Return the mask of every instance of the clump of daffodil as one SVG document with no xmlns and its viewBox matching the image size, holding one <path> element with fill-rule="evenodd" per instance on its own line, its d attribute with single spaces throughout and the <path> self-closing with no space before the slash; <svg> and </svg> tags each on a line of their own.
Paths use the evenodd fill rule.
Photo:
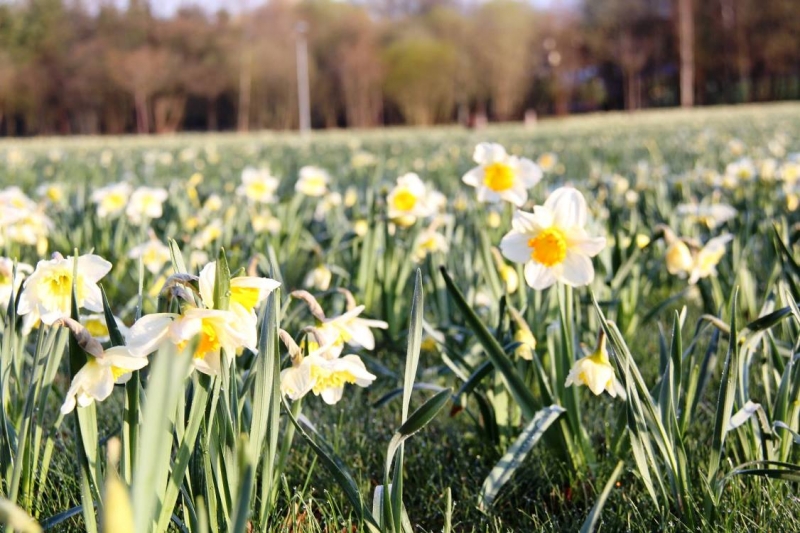
<svg viewBox="0 0 800 533">
<path fill-rule="evenodd" d="M 34 271 L 24 282 L 17 313 L 25 318 L 26 328 L 31 327 L 40 319 L 44 323 L 50 325 L 56 320 L 70 315 L 73 281 L 75 287 L 76 307 L 102 313 L 103 309 L 101 292 L 97 282 L 110 271 L 112 264 L 94 253 L 83 255 L 77 258 L 77 270 L 75 267 L 75 260 L 72 256 L 64 257 L 56 251 L 51 260 L 38 262 Z M 73 275 L 77 271 L 77 279 L 73 280 Z"/>
<path fill-rule="evenodd" d="M 528 198 L 528 190 L 540 181 L 542 177 L 542 172 L 538 165 L 528 159 L 509 155 L 501 145 L 494 143 L 480 143 L 475 148 L 473 159 L 479 166 L 469 171 L 463 176 L 462 181 L 468 185 L 476 187 L 478 200 L 482 202 L 495 203 L 502 201 L 507 201 L 517 206 L 522 206 Z"/>
<path fill-rule="evenodd" d="M 91 201 L 97 205 L 97 214 L 99 218 L 114 218 L 120 215 L 125 209 L 131 196 L 132 188 L 130 184 L 125 182 L 112 184 L 94 191 L 91 196 Z"/>
<path fill-rule="evenodd" d="M 570 371 L 566 379 L 565 386 L 577 385 L 578 386 L 585 385 L 596 395 L 600 395 L 605 390 L 611 397 L 616 397 L 621 388 L 617 383 L 613 366 L 611 365 L 606 347 L 605 333 L 601 331 L 598 337 L 597 347 L 593 353 L 576 361 Z"/>
<path fill-rule="evenodd" d="M 703 246 L 693 239 L 679 238 L 667 227 L 662 227 L 664 238 L 667 245 L 665 260 L 668 272 L 682 278 L 688 277 L 689 284 L 695 284 L 700 279 L 716 274 L 716 267 L 724 255 L 726 244 L 732 240 L 733 236 L 728 233 L 711 239 Z"/>
<path fill-rule="evenodd" d="M 156 313 L 142 317 L 129 330 L 126 344 L 134 355 L 146 355 L 155 351 L 165 343 L 173 343 L 181 352 L 194 342 L 192 357 L 193 368 L 208 375 L 218 375 L 222 364 L 221 354 L 225 356 L 225 364 L 229 365 L 242 348 L 257 351 L 257 337 L 255 307 L 280 284 L 272 279 L 245 276 L 230 278 L 229 310 L 216 309 L 213 295 L 217 263 L 210 263 L 201 270 L 200 278 L 187 275 L 176 275 L 168 279 L 162 292 L 176 295 L 184 300 L 181 313 Z M 195 281 L 200 301 L 190 295 L 194 290 Z"/>
<path fill-rule="evenodd" d="M 594 276 L 594 269 L 590 258 L 596 256 L 606 245 L 605 237 L 590 237 L 585 229 L 588 217 L 586 202 L 582 194 L 574 188 L 563 187 L 556 190 L 548 197 L 543 206 L 536 206 L 533 213 L 516 211 L 512 220 L 512 230 L 504 236 L 500 244 L 501 254 L 513 262 L 525 264 L 524 275 L 529 286 L 538 290 L 546 288 L 558 281 L 571 286 L 581 286 L 589 284 Z"/>
<path fill-rule="evenodd" d="M 429 216 L 434 212 L 429 203 L 427 188 L 416 173 L 407 173 L 397 179 L 396 185 L 389 193 L 387 197 L 388 210 L 387 217 L 400 227 L 407 227 L 413 225 L 418 218 L 424 218 Z"/>
<path fill-rule="evenodd" d="M 295 186 L 295 191 L 301 194 L 312 197 L 320 197 L 326 195 L 328 191 L 328 185 L 330 181 L 330 176 L 326 170 L 315 166 L 303 166 L 299 172 L 299 178 Z"/>
<path fill-rule="evenodd" d="M 69 328 L 77 343 L 89 356 L 87 362 L 74 376 L 61 409 L 62 414 L 69 414 L 76 406 L 85 407 L 96 401 L 102 401 L 109 397 L 115 384 L 122 384 L 129 380 L 133 371 L 141 369 L 148 364 L 147 358 L 140 355 L 135 355 L 125 346 L 114 347 L 104 350 L 99 340 L 79 323 L 70 318 L 66 317 L 56 320 L 54 324 Z"/>
<path fill-rule="evenodd" d="M 292 366 L 281 371 L 281 393 L 293 400 L 298 400 L 309 392 L 321 397 L 329 406 L 336 403 L 342 398 L 345 384 L 352 384 L 362 387 L 368 387 L 377 377 L 369 372 L 359 356 L 351 354 L 340 357 L 341 350 L 332 350 L 333 343 L 320 330 L 312 329 L 308 332 L 315 337 L 317 348 L 304 356 L 301 349 L 296 345 L 290 335 L 282 330 L 280 336 L 290 353 Z"/>
</svg>

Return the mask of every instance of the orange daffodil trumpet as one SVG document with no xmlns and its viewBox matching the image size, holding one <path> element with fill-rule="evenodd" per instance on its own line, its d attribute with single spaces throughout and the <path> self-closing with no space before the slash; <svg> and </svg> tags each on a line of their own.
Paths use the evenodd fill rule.
<svg viewBox="0 0 800 533">
<path fill-rule="evenodd" d="M 215 309 L 214 294 L 216 262 L 211 262 L 202 269 L 198 280 L 200 301 L 203 307 L 197 307 L 187 304 L 181 313 L 156 313 L 143 317 L 131 327 L 126 338 L 128 347 L 133 355 L 142 356 L 154 352 L 165 343 L 172 343 L 180 350 L 187 348 L 191 342 L 196 341 L 193 353 L 193 368 L 208 375 L 218 375 L 222 364 L 221 354 L 225 355 L 225 365 L 230 364 L 239 350 L 245 348 L 257 351 L 256 306 L 264 300 L 269 293 L 280 285 L 276 280 L 247 276 L 235 277 L 230 280 L 230 310 Z M 194 278 L 183 275 L 175 287 L 180 290 L 182 284 Z M 164 287 L 176 285 L 168 280 Z M 187 296 L 184 300 L 192 299 Z"/>
<path fill-rule="evenodd" d="M 542 171 L 537 164 L 528 159 L 509 155 L 501 145 L 494 143 L 480 143 L 475 148 L 473 159 L 479 166 L 469 171 L 463 176 L 462 181 L 466 184 L 477 188 L 477 194 L 479 202 L 496 203 L 501 201 L 507 201 L 517 206 L 522 206 L 528 198 L 528 190 L 539 182 L 542 177 Z"/>
<path fill-rule="evenodd" d="M 530 287 L 539 290 L 549 287 L 558 281 L 573 287 L 588 285 L 594 277 L 594 269 L 590 258 L 596 256 L 606 245 L 605 237 L 590 237 L 584 228 L 588 218 L 586 202 L 582 194 L 574 188 L 563 187 L 556 190 L 548 197 L 543 206 L 535 206 L 533 213 L 516 210 L 512 222 L 512 230 L 502 238 L 500 246 L 503 256 L 515 263 L 524 263 L 524 277 Z"/>
</svg>

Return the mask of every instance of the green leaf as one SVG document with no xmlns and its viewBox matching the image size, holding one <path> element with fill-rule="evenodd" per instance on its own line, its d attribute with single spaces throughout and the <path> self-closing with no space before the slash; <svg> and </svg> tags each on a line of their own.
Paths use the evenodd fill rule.
<svg viewBox="0 0 800 533">
<path fill-rule="evenodd" d="M 709 483 L 713 485 L 717 474 L 724 449 L 725 438 L 732 414 L 734 405 L 739 365 L 739 345 L 737 341 L 738 335 L 736 316 L 737 312 L 736 293 L 734 292 L 731 304 L 730 314 L 731 318 L 729 345 L 721 376 L 721 380 L 716 409 L 714 430 L 712 436 L 712 440 L 707 477 Z"/>
<path fill-rule="evenodd" d="M 537 403 L 533 395 L 521 377 L 517 372 L 514 364 L 506 354 L 499 343 L 467 303 L 461 291 L 457 288 L 443 265 L 440 269 L 449 293 L 464 316 L 468 324 L 477 337 L 493 364 L 500 372 L 509 391 L 517 402 L 525 416 L 530 420 L 535 416 Z"/>
<path fill-rule="evenodd" d="M 480 505 L 483 510 L 491 506 L 500 490 L 522 463 L 527 455 L 533 447 L 541 438 L 545 432 L 565 411 L 563 407 L 556 405 L 551 405 L 538 411 L 533 418 L 522 431 L 500 460 L 493 468 L 483 483 L 480 495 Z"/>
<path fill-rule="evenodd" d="M 600 494 L 581 528 L 580 533 L 591 533 L 594 531 L 603 508 L 611 492 L 624 468 L 624 461 L 619 461 L 605 485 L 603 490 Z"/>
<path fill-rule="evenodd" d="M 231 275 L 226 256 L 225 251 L 221 247 L 216 265 L 215 282 L 213 293 L 214 309 L 227 311 L 229 307 L 230 293 L 230 281 Z"/>
</svg>

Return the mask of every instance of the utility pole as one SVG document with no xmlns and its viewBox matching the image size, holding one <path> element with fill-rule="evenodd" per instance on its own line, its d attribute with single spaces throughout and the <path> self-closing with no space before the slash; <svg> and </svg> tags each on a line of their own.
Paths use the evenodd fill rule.
<svg viewBox="0 0 800 533">
<path fill-rule="evenodd" d="M 306 35 L 308 27 L 307 22 L 299 21 L 295 27 L 296 37 L 297 74 L 298 94 L 299 120 L 299 131 L 304 134 L 309 132 L 311 128 L 310 107 L 309 72 L 308 71 L 308 55 Z"/>
<path fill-rule="evenodd" d="M 692 0 L 678 0 L 679 51 L 680 59 L 680 102 L 682 107 L 692 107 L 694 103 L 694 72 L 695 68 L 694 63 L 694 18 Z"/>
</svg>

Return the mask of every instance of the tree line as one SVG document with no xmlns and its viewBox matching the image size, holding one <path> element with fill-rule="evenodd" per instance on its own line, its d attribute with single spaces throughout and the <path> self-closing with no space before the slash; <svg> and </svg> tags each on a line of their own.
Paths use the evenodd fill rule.
<svg viewBox="0 0 800 533">
<path fill-rule="evenodd" d="M 104 2 L 93 10 L 80 0 L 28 0 L 0 5 L 0 133 L 7 135 L 173 132 L 179 130 L 288 129 L 298 127 L 297 39 L 307 42 L 312 126 L 319 128 L 414 124 L 518 120 L 527 117 L 597 110 L 793 99 L 800 97 L 800 22 L 794 0 L 585 0 L 543 9 L 526 2 L 503 0 L 466 4 L 453 0 L 363 0 L 351 3 L 328 0 L 272 1 L 246 11 L 207 13 L 199 9 L 181 9 L 168 18 L 154 16 L 147 1 L 131 0 L 125 9 Z"/>
</svg>

